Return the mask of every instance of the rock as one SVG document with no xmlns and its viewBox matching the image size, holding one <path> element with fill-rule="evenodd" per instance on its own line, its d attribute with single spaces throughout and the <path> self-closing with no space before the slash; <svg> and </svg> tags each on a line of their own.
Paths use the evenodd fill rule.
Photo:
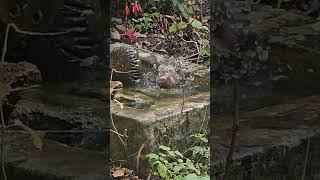
<svg viewBox="0 0 320 180">
<path fill-rule="evenodd" d="M 127 31 L 125 27 L 122 25 L 116 25 L 116 28 L 122 33 L 126 32 Z"/>
<path fill-rule="evenodd" d="M 155 103 L 155 99 L 146 95 L 142 93 L 136 92 L 132 92 L 119 91 L 114 95 L 114 99 L 115 99 L 120 102 L 129 107 L 131 107 L 139 109 L 147 108 L 149 107 Z"/>
<path fill-rule="evenodd" d="M 118 81 L 112 81 L 110 82 L 110 86 L 112 89 L 116 89 L 123 88 L 123 86 L 122 82 Z"/>
<path fill-rule="evenodd" d="M 70 179 L 77 180 L 105 180 L 106 178 L 107 172 L 105 164 L 105 154 L 101 152 L 84 150 L 79 148 L 72 147 L 47 139 L 43 139 L 43 143 L 44 145 L 42 151 L 37 150 L 34 146 L 29 134 L 12 131 L 7 131 L 6 134 L 5 139 L 7 151 L 5 160 L 6 166 L 11 168 L 6 168 L 8 179 L 38 179 L 47 180 L 51 179 L 60 180 Z"/>
<path fill-rule="evenodd" d="M 36 130 L 54 130 L 87 129 L 103 130 L 106 126 L 105 119 L 106 115 L 105 108 L 106 103 L 101 99 L 91 97 L 91 92 L 89 95 L 90 88 L 88 87 L 82 93 L 80 89 L 78 93 L 69 93 L 75 91 L 73 86 L 71 84 L 55 83 L 46 85 L 42 85 L 41 87 L 22 91 L 19 94 L 21 99 L 17 102 L 16 107 L 10 115 L 10 122 L 17 119 Z M 106 91 L 105 87 L 101 88 L 102 93 Z M 106 100 L 106 96 L 100 95 Z M 81 96 L 77 95 L 81 93 Z"/>
<path fill-rule="evenodd" d="M 82 76 L 87 68 L 83 69 L 80 65 L 82 61 L 98 55 L 98 63 L 93 63 L 90 69 L 97 71 L 101 64 L 105 64 L 105 53 L 101 50 L 104 46 L 105 37 L 104 35 L 105 29 L 102 25 L 105 21 L 103 15 L 105 8 L 102 2 L 98 0 L 90 0 L 83 2 L 71 0 L 59 1 L 53 1 L 49 4 L 43 1 L 41 2 L 21 2 L 16 8 L 20 9 L 27 6 L 29 10 L 12 15 L 7 7 L 6 1 L 0 1 L 0 24 L 1 28 L 0 37 L 1 42 L 3 42 L 4 34 L 4 27 L 10 23 L 16 24 L 20 30 L 25 31 L 48 33 L 58 33 L 55 35 L 36 36 L 30 35 L 22 35 L 19 33 L 12 33 L 13 29 L 10 30 L 10 36 L 8 40 L 7 62 L 16 62 L 24 59 L 36 65 L 40 71 L 44 80 L 54 80 L 67 79 L 78 80 L 84 78 Z M 23 22 L 19 20 L 24 18 Z"/>
<path fill-rule="evenodd" d="M 111 18 L 111 22 L 114 22 L 118 24 L 122 24 L 122 19 L 118 18 Z"/>
<path fill-rule="evenodd" d="M 142 34 L 138 32 L 136 34 L 138 38 L 146 38 L 147 36 L 147 34 Z"/>
<path fill-rule="evenodd" d="M 9 85 L 10 86 L 14 88 L 17 87 L 22 87 L 29 86 L 35 83 L 38 83 L 42 81 L 41 73 L 38 68 L 34 65 L 30 63 L 26 62 L 12 63 L 3 62 L 5 63 L 0 63 L 0 83 Z"/>
<path fill-rule="evenodd" d="M 134 53 L 135 57 L 140 61 L 136 61 L 136 68 L 142 78 L 141 79 L 146 86 L 153 87 L 160 86 L 160 88 L 179 88 L 179 84 L 181 80 L 190 84 L 187 85 L 194 86 L 208 86 L 209 82 L 209 73 L 210 71 L 208 67 L 200 64 L 193 63 L 186 61 L 181 61 L 173 57 L 167 55 L 163 55 L 140 48 L 135 48 L 136 53 Z M 133 49 L 129 45 L 121 43 L 113 43 L 110 47 L 111 54 L 115 54 L 111 60 L 113 62 L 118 62 L 118 66 L 121 65 L 123 69 L 127 69 L 128 65 L 128 54 L 124 57 L 118 55 L 124 54 L 120 50 L 122 46 L 122 49 Z M 156 80 L 159 82 L 156 85 Z M 123 80 L 124 85 L 126 86 L 126 84 Z M 129 76 L 125 74 L 123 75 Z M 117 73 L 114 74 L 117 75 Z"/>
<path fill-rule="evenodd" d="M 269 180 L 278 179 L 282 179 L 279 177 L 301 177 L 301 171 L 295 171 L 304 167 L 302 163 L 305 158 L 305 152 L 307 152 L 307 139 L 310 139 L 310 149 L 309 158 L 315 161 L 319 161 L 318 146 L 320 139 L 320 133 L 319 129 L 320 125 L 319 117 L 320 113 L 320 96 L 310 96 L 312 97 L 302 98 L 296 101 L 267 107 L 248 112 L 240 113 L 240 128 L 237 138 L 237 150 L 234 154 L 234 163 L 230 169 L 230 179 L 265 179 Z M 211 129 L 212 136 L 209 140 L 213 149 L 212 161 L 211 172 L 215 175 L 215 179 L 219 179 L 223 176 L 225 160 L 229 150 L 229 143 L 231 138 L 230 134 L 232 130 L 232 117 L 222 117 L 216 116 L 215 124 Z M 318 173 L 320 168 L 319 164 L 311 164 L 307 168 L 307 172 L 306 177 L 312 177 Z M 251 173 L 248 174 L 247 168 L 250 168 Z"/>
<path fill-rule="evenodd" d="M 165 65 L 160 65 L 158 68 L 158 72 L 157 83 L 159 87 L 166 88 L 166 89 L 173 88 L 177 87 L 179 83 L 180 82 L 179 77 L 173 66 Z"/>
<path fill-rule="evenodd" d="M 316 31 L 320 31 L 320 21 L 317 22 L 312 25 L 312 26 Z"/>
<path fill-rule="evenodd" d="M 157 103 L 148 108 L 140 109 L 129 108 L 125 106 L 123 110 L 117 105 L 112 106 L 111 110 L 115 124 L 117 128 L 118 132 L 124 132 L 126 128 L 129 134 L 127 141 L 133 143 L 128 143 L 128 149 L 130 154 L 138 151 L 142 144 L 145 144 L 144 153 L 146 154 L 153 151 L 161 144 L 166 144 L 170 141 L 173 148 L 180 147 L 178 148 L 189 147 L 188 144 L 189 136 L 199 131 L 202 123 L 206 124 L 209 119 L 209 93 L 200 93 L 196 95 L 185 98 L 184 110 L 181 115 L 181 99 L 172 97 L 166 101 L 155 101 Z M 119 141 L 116 134 L 112 133 L 110 139 L 111 155 L 114 160 L 124 158 L 122 151 L 123 145 Z M 202 127 L 206 128 L 205 125 Z"/>
<path fill-rule="evenodd" d="M 111 29 L 111 39 L 119 41 L 121 38 L 121 36 L 119 32 L 115 29 Z"/>
</svg>

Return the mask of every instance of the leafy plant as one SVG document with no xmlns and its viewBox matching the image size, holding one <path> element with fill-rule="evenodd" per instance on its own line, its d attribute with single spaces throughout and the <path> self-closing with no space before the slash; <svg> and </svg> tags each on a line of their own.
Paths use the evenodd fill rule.
<svg viewBox="0 0 320 180">
<path fill-rule="evenodd" d="M 187 15 L 193 12 L 192 6 L 188 6 L 185 2 L 184 0 L 172 0 L 173 6 L 178 8 L 179 10 L 186 19 L 189 16 Z"/>
<path fill-rule="evenodd" d="M 169 32 L 172 33 L 186 28 L 187 27 L 187 23 L 182 21 L 183 22 L 176 23 L 176 22 L 172 24 L 170 28 L 169 27 Z"/>
<path fill-rule="evenodd" d="M 155 27 L 155 24 L 152 18 L 154 16 L 153 14 L 145 13 L 144 12 L 144 16 L 140 18 L 136 19 L 132 19 L 134 23 L 134 27 L 136 31 L 141 32 L 147 32 L 151 30 Z"/>
<path fill-rule="evenodd" d="M 209 31 L 209 29 L 206 25 L 205 27 L 202 22 L 198 21 L 198 20 L 193 18 L 189 18 L 188 22 L 186 22 L 182 21 L 178 23 L 176 22 L 173 23 L 170 28 L 169 31 L 171 33 L 178 32 L 176 31 L 182 30 L 188 27 L 188 25 L 191 25 L 191 27 L 198 31 Z M 170 18 L 174 21 L 175 21 L 175 18 Z"/>
<path fill-rule="evenodd" d="M 191 138 L 195 138 L 195 142 L 193 146 L 188 149 L 185 153 L 182 153 L 179 151 L 166 146 L 160 145 L 158 153 L 151 153 L 146 156 L 149 163 L 153 168 L 153 174 L 162 178 L 163 179 L 186 180 L 197 179 L 209 180 L 210 178 L 208 174 L 209 168 L 209 158 L 210 160 L 209 154 L 210 150 L 207 146 L 208 141 L 204 134 L 197 134 L 189 137 Z M 190 158 L 185 155 L 184 154 L 190 154 Z M 198 143 L 200 145 L 194 145 Z"/>
<path fill-rule="evenodd" d="M 210 57 L 210 44 L 208 40 L 205 40 L 205 41 L 201 43 L 199 54 L 201 57 Z"/>
<path fill-rule="evenodd" d="M 199 30 L 209 31 L 209 29 L 206 25 L 205 27 L 202 22 L 198 21 L 198 20 L 193 18 L 189 18 L 189 22 L 193 28 L 195 28 Z"/>
</svg>

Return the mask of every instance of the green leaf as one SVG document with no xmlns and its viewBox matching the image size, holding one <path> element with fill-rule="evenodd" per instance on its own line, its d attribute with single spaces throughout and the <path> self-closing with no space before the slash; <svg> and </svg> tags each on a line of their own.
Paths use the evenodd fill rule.
<svg viewBox="0 0 320 180">
<path fill-rule="evenodd" d="M 166 154 L 159 152 L 158 155 L 160 155 L 162 157 L 167 157 L 167 154 Z"/>
<path fill-rule="evenodd" d="M 187 24 L 185 22 L 181 22 L 177 24 L 177 26 L 178 30 L 179 30 L 183 29 L 187 27 Z"/>
<path fill-rule="evenodd" d="M 183 154 L 178 151 L 175 151 L 175 154 L 182 158 L 184 157 Z"/>
<path fill-rule="evenodd" d="M 162 164 L 161 163 L 160 161 L 155 161 L 150 164 L 153 166 L 154 166 L 158 164 Z"/>
<path fill-rule="evenodd" d="M 159 148 L 165 151 L 170 151 L 171 149 L 171 148 L 166 146 L 160 145 Z"/>
<path fill-rule="evenodd" d="M 192 27 L 200 29 L 202 26 L 203 28 L 203 24 L 199 21 L 195 19 L 193 19 L 191 23 Z"/>
<path fill-rule="evenodd" d="M 147 159 L 158 159 L 159 157 L 157 154 L 151 153 L 145 156 Z"/>
<path fill-rule="evenodd" d="M 199 176 L 198 175 L 193 173 L 194 174 L 190 174 L 184 177 L 184 180 L 194 180 L 199 178 Z"/>
<path fill-rule="evenodd" d="M 161 178 L 166 178 L 167 176 L 167 167 L 163 164 L 159 164 L 157 167 L 158 172 Z"/>
<path fill-rule="evenodd" d="M 174 152 L 176 151 L 168 151 L 169 156 L 173 157 L 177 157 L 176 153 Z"/>
<path fill-rule="evenodd" d="M 198 154 L 203 155 L 203 152 L 206 150 L 202 147 L 198 146 L 195 146 L 191 148 L 193 156 L 194 156 Z"/>
<path fill-rule="evenodd" d="M 202 30 L 209 31 L 209 28 L 206 26 L 202 26 L 200 29 Z"/>
<path fill-rule="evenodd" d="M 210 176 L 209 175 L 201 176 L 197 176 L 199 175 L 192 173 L 194 174 L 189 174 L 183 178 L 185 179 L 183 180 L 210 180 Z"/>
<path fill-rule="evenodd" d="M 179 164 L 173 168 L 173 169 L 175 173 L 179 173 L 181 171 L 179 170 L 185 169 L 185 165 L 182 163 Z"/>
<path fill-rule="evenodd" d="M 186 163 L 187 167 L 192 170 L 196 171 L 196 167 L 195 169 L 194 164 L 191 160 L 188 159 Z"/>
<path fill-rule="evenodd" d="M 169 29 L 169 31 L 170 33 L 175 32 L 178 30 L 177 24 L 175 22 Z"/>
</svg>

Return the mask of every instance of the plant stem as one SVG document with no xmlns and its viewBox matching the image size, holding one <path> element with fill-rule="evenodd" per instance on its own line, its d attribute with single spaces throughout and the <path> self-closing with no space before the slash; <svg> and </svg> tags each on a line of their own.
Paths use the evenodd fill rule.
<svg viewBox="0 0 320 180">
<path fill-rule="evenodd" d="M 303 170 L 301 180 L 304 180 L 305 178 L 307 165 L 308 159 L 310 148 L 310 138 L 311 140 L 310 136 L 308 139 L 306 153 L 305 157 Z"/>
<path fill-rule="evenodd" d="M 233 93 L 234 111 L 234 115 L 232 131 L 232 135 L 231 139 L 229 152 L 227 158 L 226 157 L 225 173 L 223 177 L 223 180 L 225 180 L 228 178 L 230 166 L 232 163 L 233 155 L 235 147 L 236 138 L 239 127 L 239 80 L 234 78 L 233 81 Z"/>
<path fill-rule="evenodd" d="M 5 146 L 4 140 L 5 132 L 5 124 L 3 112 L 2 105 L 2 99 L 0 99 L 0 115 L 2 126 L 1 140 L 2 144 L 1 145 L 1 167 L 4 180 L 7 180 L 7 177 L 5 169 L 5 156 L 4 152 Z"/>
</svg>

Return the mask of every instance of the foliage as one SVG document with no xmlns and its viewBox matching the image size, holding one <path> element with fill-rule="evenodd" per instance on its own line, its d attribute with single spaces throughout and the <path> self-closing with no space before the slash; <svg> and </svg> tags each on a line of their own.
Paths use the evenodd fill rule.
<svg viewBox="0 0 320 180">
<path fill-rule="evenodd" d="M 173 23 L 170 28 L 169 31 L 171 33 L 178 32 L 176 31 L 182 30 L 188 27 L 188 25 L 192 27 L 194 30 L 201 31 L 209 31 L 209 28 L 208 27 L 203 25 L 203 23 L 193 18 L 189 18 L 188 22 L 186 22 L 182 21 L 178 23 L 176 22 Z M 174 18 L 173 19 L 175 22 Z"/>
<path fill-rule="evenodd" d="M 201 45 L 200 48 L 199 55 L 202 57 L 210 57 L 210 42 L 208 40 L 204 40 Z"/>
<path fill-rule="evenodd" d="M 208 27 L 203 25 L 203 23 L 193 18 L 189 18 L 189 22 L 193 28 L 200 30 L 209 31 Z"/>
<path fill-rule="evenodd" d="M 173 6 L 178 8 L 179 10 L 185 18 L 187 18 L 189 13 L 190 15 L 193 11 L 192 6 L 188 6 L 185 2 L 184 0 L 172 0 Z"/>
<path fill-rule="evenodd" d="M 147 32 L 152 30 L 156 25 L 154 22 L 154 20 L 152 18 L 156 16 L 158 14 L 154 13 L 150 14 L 148 13 L 144 13 L 144 16 L 140 18 L 136 19 L 132 19 L 134 23 L 134 27 L 136 31 L 141 32 Z"/>
<path fill-rule="evenodd" d="M 151 153 L 146 156 L 149 163 L 153 168 L 153 174 L 159 176 L 163 179 L 188 180 L 189 179 L 198 179 L 209 180 L 210 178 L 208 174 L 209 168 L 210 156 L 209 158 L 210 150 L 208 146 L 207 148 L 208 141 L 204 134 L 197 134 L 191 136 L 196 142 L 184 153 L 166 146 L 160 145 L 158 153 Z"/>
<path fill-rule="evenodd" d="M 183 22 L 176 23 L 176 22 L 172 24 L 169 30 L 170 33 L 176 32 L 180 30 L 185 29 L 187 27 L 187 23 L 182 21 Z"/>
</svg>

